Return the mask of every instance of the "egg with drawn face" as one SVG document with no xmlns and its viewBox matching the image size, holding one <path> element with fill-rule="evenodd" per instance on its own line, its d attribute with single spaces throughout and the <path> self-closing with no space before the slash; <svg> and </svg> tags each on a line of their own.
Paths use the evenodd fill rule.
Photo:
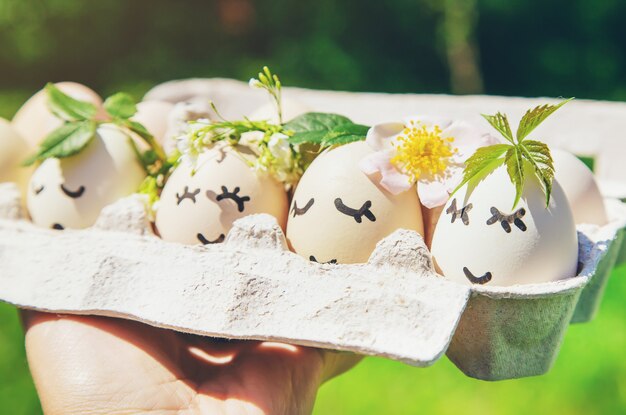
<svg viewBox="0 0 626 415">
<path fill-rule="evenodd" d="M 0 183 L 5 182 L 15 182 L 25 195 L 27 184 L 32 169 L 21 166 L 22 161 L 26 159 L 31 151 L 28 145 L 23 139 L 15 130 L 9 122 L 0 118 Z"/>
<path fill-rule="evenodd" d="M 35 171 L 28 186 L 27 201 L 28 210 L 34 223 L 40 226 L 60 230 L 66 228 L 85 228 L 94 224 L 102 208 L 136 191 L 145 177 L 145 173 L 137 158 L 130 141 L 130 137 L 117 127 L 111 124 L 105 124 L 98 127 L 94 139 L 79 153 L 71 157 L 60 159 L 54 158 L 46 159 Z"/>
<path fill-rule="evenodd" d="M 283 184 L 267 174 L 255 171 L 250 165 L 255 156 L 247 147 L 241 146 L 233 147 L 224 143 L 219 143 L 199 156 L 195 172 L 184 162 L 178 165 L 167 181 L 163 190 L 156 214 L 156 226 L 160 235 L 164 240 L 186 244 L 209 244 L 223 242 L 234 221 L 248 215 L 262 213 L 269 214 L 275 217 L 283 230 L 285 226 L 288 206 L 287 196 Z"/>
<path fill-rule="evenodd" d="M 515 197 L 515 189 L 504 166 L 497 168 L 476 185 L 469 194 L 467 184 L 454 194 L 445 206 L 434 232 L 431 250 L 436 266 L 446 278 L 464 284 L 479 284 L 497 286 L 548 282 L 576 276 L 578 249 L 576 228 L 567 197 L 558 182 L 554 180 L 550 201 L 547 207 L 545 195 L 531 167 L 525 165 L 525 183 L 521 199 L 517 205 L 512 208 Z"/>
<path fill-rule="evenodd" d="M 387 192 L 379 184 L 380 177 L 376 175 L 369 177 L 360 170 L 359 163 L 364 157 L 372 153 L 371 148 L 364 142 L 356 142 L 339 147 L 323 153 L 316 158 L 304 174 L 295 192 L 291 206 L 287 228 L 287 238 L 292 249 L 297 253 L 312 261 L 323 263 L 362 263 L 367 261 L 378 242 L 400 228 L 413 230 L 423 235 L 423 226 L 420 203 L 415 187 L 397 195 Z"/>
</svg>

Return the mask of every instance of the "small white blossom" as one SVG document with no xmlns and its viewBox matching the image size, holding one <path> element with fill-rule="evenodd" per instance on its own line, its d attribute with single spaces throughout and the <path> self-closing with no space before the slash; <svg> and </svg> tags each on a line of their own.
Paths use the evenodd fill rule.
<svg viewBox="0 0 626 415">
<path fill-rule="evenodd" d="M 258 80 L 254 78 L 251 78 L 249 81 L 249 85 L 251 88 L 258 89 L 264 89 L 264 85 Z"/>
</svg>

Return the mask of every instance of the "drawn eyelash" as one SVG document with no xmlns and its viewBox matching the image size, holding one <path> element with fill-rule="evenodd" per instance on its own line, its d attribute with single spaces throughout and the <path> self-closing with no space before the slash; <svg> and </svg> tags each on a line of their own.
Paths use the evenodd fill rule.
<svg viewBox="0 0 626 415">
<path fill-rule="evenodd" d="M 33 187 L 33 189 L 32 189 L 35 195 L 39 195 L 45 188 L 44 184 L 43 186 L 42 184 L 41 186 L 37 188 Z"/>
<path fill-rule="evenodd" d="M 300 208 L 298 208 L 297 203 L 295 199 L 294 200 L 293 208 L 292 209 L 293 217 L 304 215 L 313 205 L 315 201 L 314 198 L 311 198 L 304 207 Z"/>
<path fill-rule="evenodd" d="M 64 184 L 61 184 L 60 187 L 64 194 L 71 198 L 77 198 L 81 197 L 84 193 L 86 189 L 85 186 L 81 186 L 75 191 L 70 190 L 66 188 Z"/>
<path fill-rule="evenodd" d="M 183 194 L 176 193 L 177 202 L 177 206 L 181 204 L 183 200 L 188 199 L 193 200 L 191 201 L 195 204 L 196 202 L 196 196 L 200 193 L 200 189 L 199 188 L 193 191 L 194 192 L 189 192 L 189 187 L 185 186 L 183 190 Z"/>
<path fill-rule="evenodd" d="M 239 213 L 244 211 L 244 203 L 251 200 L 249 196 L 239 196 L 240 188 L 235 186 L 233 192 L 229 192 L 226 186 L 221 186 L 222 191 L 223 193 L 217 196 L 215 200 L 220 201 L 226 199 L 231 199 L 237 204 Z M 207 196 L 210 197 L 213 192 L 207 190 Z"/>
<path fill-rule="evenodd" d="M 454 198 L 451 204 L 446 211 L 447 214 L 451 214 L 451 223 L 454 223 L 458 216 L 460 217 L 464 225 L 469 225 L 469 218 L 468 213 L 473 207 L 472 203 L 470 203 L 461 209 L 457 209 L 456 200 Z"/>
<path fill-rule="evenodd" d="M 528 230 L 521 218 L 526 214 L 526 210 L 522 208 L 510 215 L 505 215 L 493 206 L 490 210 L 493 216 L 486 221 L 487 225 L 491 225 L 499 221 L 502 227 L 507 233 L 511 233 L 511 223 L 513 223 L 516 227 L 522 231 Z"/>
<path fill-rule="evenodd" d="M 326 262 L 322 262 L 322 264 L 330 264 L 335 265 L 338 263 L 337 259 L 331 259 L 330 261 Z M 311 255 L 309 258 L 309 260 L 313 262 L 320 263 L 315 257 L 316 256 Z"/>
<path fill-rule="evenodd" d="M 362 217 L 364 216 L 372 222 L 376 222 L 376 217 L 371 211 L 372 202 L 368 200 L 363 205 L 360 209 L 356 210 L 347 206 L 343 203 L 341 198 L 336 198 L 334 204 L 338 211 L 346 215 L 353 217 L 357 223 L 362 223 Z"/>
</svg>

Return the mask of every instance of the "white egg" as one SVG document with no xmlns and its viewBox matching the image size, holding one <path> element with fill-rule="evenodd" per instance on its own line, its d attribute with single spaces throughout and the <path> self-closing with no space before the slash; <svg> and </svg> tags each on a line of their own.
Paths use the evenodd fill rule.
<svg viewBox="0 0 626 415">
<path fill-rule="evenodd" d="M 546 207 L 545 196 L 530 166 L 525 168 L 526 179 L 522 198 L 516 207 L 512 208 L 516 191 L 503 165 L 484 178 L 468 196 L 466 185 L 452 196 L 446 205 L 435 230 L 432 243 L 432 252 L 436 264 L 445 277 L 463 284 L 487 284 L 497 286 L 546 282 L 572 277 L 576 275 L 578 252 L 577 235 L 571 210 L 564 191 L 555 179 L 549 206 Z"/>
<path fill-rule="evenodd" d="M 285 97 L 282 100 L 282 114 L 283 122 L 289 121 L 301 115 L 312 111 L 311 107 L 308 106 L 297 100 Z M 248 118 L 256 121 L 265 120 L 274 123 L 278 123 L 279 120 L 275 104 L 271 102 L 260 107 L 251 114 L 250 114 Z"/>
<path fill-rule="evenodd" d="M 192 168 L 183 162 L 177 167 L 168 180 L 162 192 L 156 215 L 156 226 L 163 240 L 188 244 L 205 244 L 222 242 L 235 220 L 251 214 L 266 213 L 274 216 L 283 230 L 286 223 L 288 204 L 287 196 L 282 184 L 267 174 L 255 171 L 249 164 L 254 156 L 246 147 L 238 146 L 234 149 L 228 145 L 220 143 L 203 153 L 198 160 L 197 170 L 193 173 Z"/>
<path fill-rule="evenodd" d="M 12 182 L 16 183 L 24 195 L 26 194 L 27 183 L 33 168 L 27 168 L 20 165 L 30 154 L 31 150 L 27 144 L 7 120 L 0 119 L 0 182 Z"/>
<path fill-rule="evenodd" d="M 35 171 L 31 179 L 28 190 L 28 209 L 34 223 L 40 226 L 57 229 L 70 228 L 85 228 L 94 224 L 102 208 L 136 191 L 144 178 L 145 173 L 137 158 L 131 143 L 131 138 L 116 126 L 109 124 L 105 124 L 98 127 L 96 135 L 91 143 L 77 155 L 61 159 L 52 158 L 44 161 Z"/>
<path fill-rule="evenodd" d="M 51 112 L 48 107 L 48 99 L 46 91 L 42 89 L 25 102 L 15 115 L 12 121 L 13 126 L 28 143 L 32 147 L 36 147 L 54 130 L 62 125 L 62 121 Z M 102 100 L 99 95 L 89 88 L 80 84 L 72 82 L 61 82 L 55 84 L 61 91 L 76 99 L 84 101 L 90 102 L 99 107 L 100 111 L 100 116 L 103 116 L 102 104 Z"/>
<path fill-rule="evenodd" d="M 303 176 L 294 194 L 287 227 L 287 237 L 291 247 L 297 253 L 313 261 L 328 263 L 362 263 L 367 261 L 378 242 L 400 228 L 414 230 L 423 235 L 423 226 L 420 203 L 415 187 L 398 195 L 392 195 L 378 184 L 379 176 L 370 178 L 361 171 L 358 164 L 367 155 L 373 152 L 365 142 L 358 142 L 339 147 L 324 153 L 314 160 Z"/>
<path fill-rule="evenodd" d="M 574 218 L 575 223 L 580 224 L 595 224 L 600 226 L 605 225 L 608 221 L 604 200 L 594 176 L 591 170 L 580 160 L 572 154 L 562 150 L 554 149 L 551 152 L 554 162 L 555 170 L 555 176 L 563 189 L 570 203 Z"/>
<path fill-rule="evenodd" d="M 165 145 L 166 140 L 168 137 L 166 136 L 169 126 L 169 116 L 174 107 L 174 105 L 168 102 L 158 101 L 142 101 L 137 106 L 137 112 L 133 118 L 133 120 L 142 124 L 155 138 L 160 145 Z M 139 139 L 137 140 L 141 142 L 143 140 Z"/>
</svg>

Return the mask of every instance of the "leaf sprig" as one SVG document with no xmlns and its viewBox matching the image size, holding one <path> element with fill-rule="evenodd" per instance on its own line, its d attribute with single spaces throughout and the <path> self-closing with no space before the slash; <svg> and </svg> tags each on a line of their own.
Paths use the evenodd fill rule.
<svg viewBox="0 0 626 415">
<path fill-rule="evenodd" d="M 137 113 L 137 108 L 133 99 L 127 93 L 118 93 L 106 99 L 103 106 L 107 116 L 99 117 L 98 108 L 92 103 L 78 100 L 64 93 L 52 83 L 48 83 L 45 88 L 48 99 L 48 106 L 52 113 L 65 122 L 60 127 L 53 131 L 43 140 L 35 154 L 22 163 L 27 166 L 44 160 L 48 158 L 66 158 L 79 153 L 94 139 L 98 125 L 105 123 L 113 123 L 125 130 L 136 134 L 148 144 L 153 155 L 149 157 L 154 163 L 158 161 L 162 163 L 166 160 L 165 152 L 143 125 L 131 119 Z M 148 171 L 152 166 L 143 164 Z M 145 159 L 142 154 L 141 160 Z"/>
<path fill-rule="evenodd" d="M 287 122 L 283 122 L 283 116 L 281 92 L 282 85 L 277 75 L 274 74 L 265 66 L 256 78 L 250 79 L 249 85 L 254 88 L 266 90 L 276 105 L 279 123 L 266 120 L 257 121 L 246 118 L 239 120 L 227 120 L 220 114 L 215 105 L 210 103 L 218 121 L 204 120 L 189 121 L 188 130 L 177 138 L 180 155 L 179 160 L 186 160 L 194 167 L 201 152 L 215 143 L 221 141 L 226 141 L 234 145 L 238 144 L 246 133 L 256 133 L 247 144 L 254 144 L 258 151 L 258 157 L 253 167 L 268 171 L 281 181 L 289 185 L 294 184 L 311 162 L 315 154 L 327 147 L 344 144 L 365 139 L 369 127 L 352 122 L 349 118 L 337 114 L 312 112 L 301 115 Z"/>
<path fill-rule="evenodd" d="M 552 114 L 561 107 L 573 99 L 571 98 L 554 105 L 547 104 L 541 105 L 527 111 L 521 119 L 514 137 L 507 116 L 499 112 L 494 115 L 482 115 L 510 144 L 505 143 L 479 148 L 466 162 L 462 181 L 453 193 L 457 192 L 464 185 L 473 182 L 480 177 L 505 163 L 510 178 L 516 189 L 516 193 L 513 208 L 515 208 L 521 198 L 526 177 L 525 168 L 527 162 L 532 167 L 534 174 L 539 181 L 546 197 L 546 208 L 549 204 L 554 176 L 554 166 L 552 157 L 548 146 L 543 142 L 526 139 L 529 134 Z"/>
</svg>

